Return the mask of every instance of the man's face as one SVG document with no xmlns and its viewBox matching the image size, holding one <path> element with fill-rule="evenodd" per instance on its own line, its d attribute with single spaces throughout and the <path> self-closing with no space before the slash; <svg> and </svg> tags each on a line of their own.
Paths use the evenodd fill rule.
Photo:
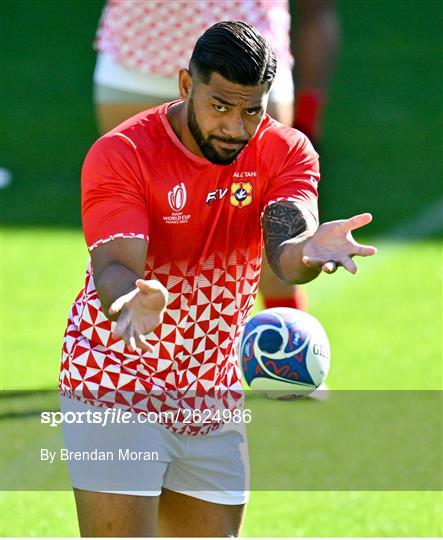
<svg viewBox="0 0 443 540">
<path fill-rule="evenodd" d="M 207 85 L 193 77 L 192 92 L 188 99 L 188 126 L 203 155 L 213 163 L 223 165 L 231 164 L 255 134 L 265 114 L 269 90 L 269 84 L 250 86 L 240 85 L 229 81 L 214 71 Z"/>
</svg>

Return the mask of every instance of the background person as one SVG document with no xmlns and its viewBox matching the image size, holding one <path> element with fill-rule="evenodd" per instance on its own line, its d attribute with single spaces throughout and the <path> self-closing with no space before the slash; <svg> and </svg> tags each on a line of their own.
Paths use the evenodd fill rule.
<svg viewBox="0 0 443 540">
<path fill-rule="evenodd" d="M 292 24 L 291 45 L 295 62 L 294 70 L 295 76 L 295 102 L 293 126 L 306 134 L 315 145 L 321 141 L 323 112 L 328 98 L 330 81 L 335 66 L 340 44 L 341 30 L 340 20 L 337 13 L 335 0 L 291 0 L 289 4 L 292 16 Z"/>
</svg>

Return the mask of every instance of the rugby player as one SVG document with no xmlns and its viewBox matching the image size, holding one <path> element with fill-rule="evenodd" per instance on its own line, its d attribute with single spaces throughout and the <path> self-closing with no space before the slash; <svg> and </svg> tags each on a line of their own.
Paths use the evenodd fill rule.
<svg viewBox="0 0 443 540">
<path fill-rule="evenodd" d="M 184 406 L 197 410 L 211 410 L 211 395 L 241 392 L 241 377 L 236 356 L 237 340 L 253 306 L 259 278 L 263 235 L 268 260 L 277 277 L 289 283 L 305 283 L 340 266 L 354 274 L 358 269 L 352 257 L 374 255 L 376 248 L 358 244 L 350 233 L 372 221 L 369 213 L 319 225 L 317 206 L 319 174 L 318 156 L 305 135 L 266 116 L 268 97 L 276 71 L 276 57 L 262 36 L 253 26 L 239 21 L 217 23 L 205 32 L 196 43 L 188 68 L 179 70 L 180 99 L 137 114 L 102 137 L 90 149 L 82 170 L 82 224 L 91 259 L 84 286 L 70 310 L 63 346 L 59 386 L 63 411 L 119 407 L 133 413 L 163 411 Z M 159 450 L 160 461 L 121 463 L 110 469 L 83 462 L 69 463 L 80 528 L 82 536 L 238 536 L 248 496 L 248 470 L 245 431 L 228 423 L 195 421 L 131 426 L 127 436 L 117 426 L 112 441 L 137 450 Z M 68 450 L 79 444 L 98 449 L 105 436 L 98 426 L 86 425 L 80 442 L 72 424 L 63 429 Z"/>
</svg>

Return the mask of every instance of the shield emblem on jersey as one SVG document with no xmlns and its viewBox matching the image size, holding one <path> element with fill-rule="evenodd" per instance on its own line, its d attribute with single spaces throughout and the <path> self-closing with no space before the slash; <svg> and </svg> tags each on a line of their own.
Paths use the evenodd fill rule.
<svg viewBox="0 0 443 540">
<path fill-rule="evenodd" d="M 239 208 L 243 208 L 251 204 L 252 200 L 252 193 L 253 187 L 250 182 L 233 182 L 231 185 L 230 203 L 234 206 Z"/>
</svg>

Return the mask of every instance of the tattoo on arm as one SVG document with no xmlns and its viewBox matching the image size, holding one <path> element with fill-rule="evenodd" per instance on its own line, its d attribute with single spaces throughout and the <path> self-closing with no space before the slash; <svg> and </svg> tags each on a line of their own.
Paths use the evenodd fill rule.
<svg viewBox="0 0 443 540">
<path fill-rule="evenodd" d="M 280 263 L 280 258 L 284 248 L 283 243 L 287 240 L 296 237 L 311 228 L 315 230 L 317 226 L 317 218 L 306 209 L 302 209 L 292 202 L 287 201 L 279 203 L 273 204 L 266 209 L 262 220 L 266 252 L 269 264 L 274 272 L 282 279 L 282 273 Z"/>
</svg>

